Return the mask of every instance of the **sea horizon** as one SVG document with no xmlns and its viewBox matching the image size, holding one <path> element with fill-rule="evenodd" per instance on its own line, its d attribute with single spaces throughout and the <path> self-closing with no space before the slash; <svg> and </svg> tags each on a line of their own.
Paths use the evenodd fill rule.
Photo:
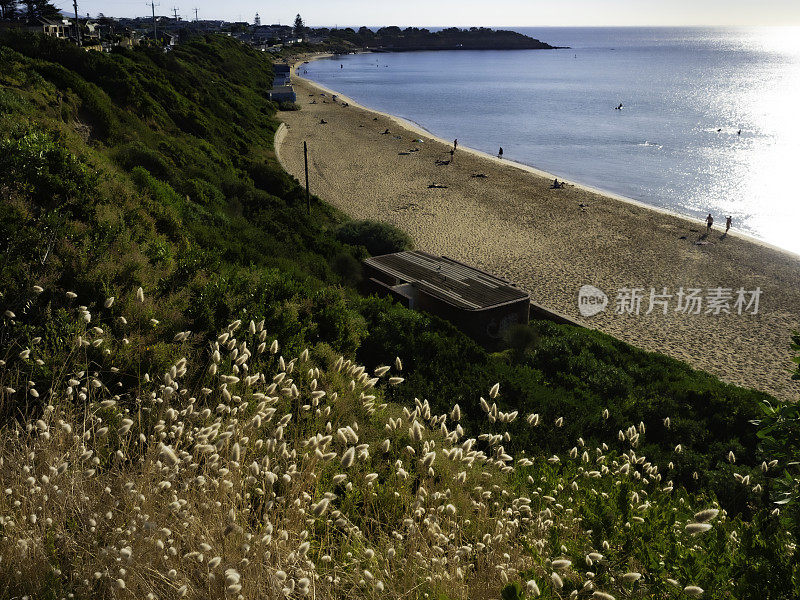
<svg viewBox="0 0 800 600">
<path fill-rule="evenodd" d="M 800 255 L 800 242 L 794 237 L 793 226 L 800 218 L 791 183 L 791 158 L 800 155 L 800 123 L 791 108 L 798 93 L 800 49 L 788 39 L 774 34 L 798 28 L 774 27 L 622 27 L 513 28 L 542 41 L 571 49 L 547 51 L 450 51 L 348 55 L 306 64 L 308 78 L 337 91 L 370 108 L 398 116 L 444 139 L 460 139 L 458 144 L 494 155 L 502 145 L 505 158 L 588 187 L 701 221 L 710 212 L 719 226 L 731 214 L 734 229 L 781 249 Z"/>
</svg>

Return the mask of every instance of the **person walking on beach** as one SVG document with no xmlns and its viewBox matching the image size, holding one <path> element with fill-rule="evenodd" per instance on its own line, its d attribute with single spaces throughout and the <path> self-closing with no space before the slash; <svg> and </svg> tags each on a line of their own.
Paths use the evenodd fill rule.
<svg viewBox="0 0 800 600">
<path fill-rule="evenodd" d="M 503 149 L 501 146 L 499 149 L 498 157 L 502 159 L 503 157 Z"/>
<path fill-rule="evenodd" d="M 709 213 L 706 219 L 707 226 L 707 230 L 706 234 L 707 236 L 710 232 L 713 225 L 714 220 L 711 214 L 712 213 Z"/>
<path fill-rule="evenodd" d="M 454 141 L 453 146 L 453 151 L 454 153 L 457 148 L 458 144 L 458 140 L 457 137 Z"/>
<path fill-rule="evenodd" d="M 728 216 L 726 219 L 726 225 L 725 234 L 727 235 L 732 223 L 732 216 Z"/>
</svg>

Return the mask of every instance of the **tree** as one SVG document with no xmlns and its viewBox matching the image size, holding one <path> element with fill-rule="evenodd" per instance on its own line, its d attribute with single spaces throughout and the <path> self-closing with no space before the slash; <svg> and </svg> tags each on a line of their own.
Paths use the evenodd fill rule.
<svg viewBox="0 0 800 600">
<path fill-rule="evenodd" d="M 14 19 L 17 15 L 17 0 L 0 0 L 0 18 L 7 19 Z"/>
<path fill-rule="evenodd" d="M 50 2 L 46 0 L 21 0 L 25 7 L 26 17 L 30 20 L 38 18 L 59 19 L 61 15 L 58 9 Z"/>
<path fill-rule="evenodd" d="M 35 0 L 34 4 L 36 12 L 36 16 L 44 18 L 59 20 L 61 16 L 59 9 L 55 7 L 52 3 L 46 0 Z"/>
<path fill-rule="evenodd" d="M 303 39 L 305 34 L 306 29 L 303 20 L 299 14 L 297 14 L 294 23 L 294 34 L 296 38 Z"/>
</svg>

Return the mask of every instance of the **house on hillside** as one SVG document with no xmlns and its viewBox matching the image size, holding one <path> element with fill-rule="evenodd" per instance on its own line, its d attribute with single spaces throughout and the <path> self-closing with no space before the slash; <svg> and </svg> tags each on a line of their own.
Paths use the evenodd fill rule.
<svg viewBox="0 0 800 600">
<path fill-rule="evenodd" d="M 29 23 L 28 29 L 31 31 L 42 33 L 49 36 L 59 38 L 65 38 L 69 37 L 70 31 L 70 25 L 62 20 L 58 20 L 39 17 Z"/>
<path fill-rule="evenodd" d="M 83 26 L 81 35 L 82 39 L 86 40 L 99 41 L 101 38 L 101 25 L 96 22 L 87 21 Z"/>
<path fill-rule="evenodd" d="M 525 324 L 529 323 L 530 295 L 505 280 L 447 257 L 441 257 L 420 251 L 408 251 L 398 253 L 371 257 L 363 261 L 365 278 L 371 290 L 390 295 L 409 308 L 426 311 L 449 321 L 480 343 L 494 345 L 501 341 L 507 329 L 515 324 Z"/>
<path fill-rule="evenodd" d="M 178 34 L 166 31 L 157 30 L 157 34 L 159 43 L 167 48 L 176 46 L 178 42 Z M 154 36 L 153 31 L 147 31 L 142 37 L 142 39 L 149 40 L 153 40 Z"/>
<path fill-rule="evenodd" d="M 139 44 L 139 37 L 132 33 L 127 36 L 123 36 L 120 40 L 118 46 L 125 48 L 131 48 Z"/>
</svg>

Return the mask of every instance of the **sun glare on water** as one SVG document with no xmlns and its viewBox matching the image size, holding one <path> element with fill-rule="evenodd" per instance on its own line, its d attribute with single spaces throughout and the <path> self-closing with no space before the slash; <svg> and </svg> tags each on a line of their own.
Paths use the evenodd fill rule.
<svg viewBox="0 0 800 600">
<path fill-rule="evenodd" d="M 800 195 L 793 181 L 800 157 L 800 28 L 795 27 L 761 29 L 754 37 L 753 43 L 772 56 L 769 66 L 760 70 L 750 89 L 739 95 L 735 110 L 743 119 L 742 143 L 736 153 L 737 167 L 731 177 L 738 182 L 741 212 L 749 215 L 750 224 L 755 231 L 778 246 L 800 253 L 796 226 L 800 223 Z"/>
</svg>

